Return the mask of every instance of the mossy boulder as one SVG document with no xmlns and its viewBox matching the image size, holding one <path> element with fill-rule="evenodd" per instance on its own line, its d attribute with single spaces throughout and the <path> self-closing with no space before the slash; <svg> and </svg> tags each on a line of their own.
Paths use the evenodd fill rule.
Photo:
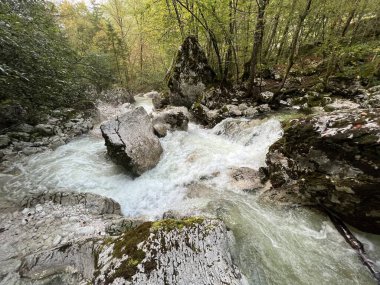
<svg viewBox="0 0 380 285">
<path fill-rule="evenodd" d="M 211 284 L 221 285 L 226 284 L 244 284 L 245 279 L 233 264 L 229 250 L 229 243 L 233 240 L 222 221 L 205 219 L 198 217 L 190 217 L 183 219 L 170 219 L 153 222 L 146 222 L 133 229 L 127 231 L 118 237 L 105 239 L 99 247 L 96 255 L 94 284 L 136 284 L 157 285 L 198 284 L 202 285 Z"/>
</svg>

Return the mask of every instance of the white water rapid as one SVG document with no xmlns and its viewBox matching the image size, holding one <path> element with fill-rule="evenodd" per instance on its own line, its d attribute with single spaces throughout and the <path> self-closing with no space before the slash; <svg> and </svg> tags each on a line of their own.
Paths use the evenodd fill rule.
<svg viewBox="0 0 380 285">
<path fill-rule="evenodd" d="M 235 235 L 237 243 L 234 252 L 235 261 L 252 285 L 274 284 L 279 285 L 307 284 L 311 285 L 330 284 L 334 285 L 365 284 L 376 284 L 367 270 L 360 262 L 356 254 L 345 242 L 326 217 L 306 209 L 285 209 L 267 205 L 257 201 L 257 196 L 239 191 L 230 182 L 228 174 L 231 168 L 248 167 L 255 169 L 265 165 L 265 156 L 269 146 L 279 138 L 282 132 L 280 122 L 275 119 L 258 121 L 243 131 L 223 134 L 223 126 L 232 119 L 228 119 L 209 131 L 194 124 L 190 124 L 188 132 L 178 131 L 170 134 L 161 140 L 164 152 L 160 162 L 154 169 L 133 180 L 107 158 L 104 142 L 98 131 L 79 138 L 51 152 L 42 153 L 29 158 L 25 164 L 20 164 L 21 174 L 9 179 L 2 190 L 13 194 L 53 189 L 96 193 L 113 198 L 121 204 L 124 216 L 151 219 L 161 218 L 166 211 L 173 210 L 182 214 L 205 215 L 223 219 Z M 370 255 L 380 265 L 380 239 L 372 235 L 358 233 Z M 151 110 L 151 103 L 146 98 L 138 98 L 137 104 Z"/>
</svg>

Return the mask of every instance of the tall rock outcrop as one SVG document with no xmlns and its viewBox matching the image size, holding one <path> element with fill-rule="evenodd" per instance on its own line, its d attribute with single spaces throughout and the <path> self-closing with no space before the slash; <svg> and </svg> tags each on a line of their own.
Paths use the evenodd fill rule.
<svg viewBox="0 0 380 285">
<path fill-rule="evenodd" d="M 216 82 L 216 77 L 215 73 L 209 65 L 205 54 L 195 36 L 188 36 L 179 49 L 173 70 L 173 72 L 168 85 L 170 90 L 169 99 L 171 105 L 180 106 L 184 106 L 190 108 L 203 93 L 211 85 Z"/>
</svg>

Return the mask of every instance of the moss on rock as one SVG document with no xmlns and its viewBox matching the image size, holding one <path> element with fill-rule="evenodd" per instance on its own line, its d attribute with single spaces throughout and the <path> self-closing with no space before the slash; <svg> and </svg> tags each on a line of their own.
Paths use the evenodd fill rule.
<svg viewBox="0 0 380 285">
<path fill-rule="evenodd" d="M 203 218 L 199 217 L 188 217 L 190 218 L 179 219 L 181 220 L 172 219 L 168 219 L 155 222 L 152 225 L 152 230 L 155 231 L 162 230 L 167 231 L 171 231 L 175 229 L 181 230 L 186 227 L 192 227 L 203 222 L 204 220 Z"/>
</svg>

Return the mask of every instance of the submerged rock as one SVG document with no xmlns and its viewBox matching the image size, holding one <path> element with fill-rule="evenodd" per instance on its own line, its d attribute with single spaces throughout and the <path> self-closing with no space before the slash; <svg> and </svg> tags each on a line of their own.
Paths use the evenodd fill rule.
<svg viewBox="0 0 380 285">
<path fill-rule="evenodd" d="M 189 108 L 193 105 L 208 87 L 215 82 L 216 78 L 215 73 L 209 65 L 205 54 L 195 36 L 188 36 L 185 40 L 179 50 L 174 66 L 172 75 L 169 80 L 169 90 L 170 88 L 169 100 L 171 105 L 180 106 L 185 106 Z"/>
<path fill-rule="evenodd" d="M 266 186 L 262 183 L 262 174 L 258 171 L 251 168 L 245 167 L 242 167 L 238 168 L 234 168 L 230 169 L 229 174 L 230 178 L 230 182 L 232 186 L 242 191 L 247 192 L 254 192 L 258 190 L 262 189 Z"/>
<path fill-rule="evenodd" d="M 160 137 L 166 136 L 167 131 L 171 131 L 178 130 L 187 131 L 189 119 L 190 115 L 186 107 L 169 107 L 159 112 L 154 112 L 151 114 L 152 118 L 152 122 L 155 133 Z"/>
<path fill-rule="evenodd" d="M 114 162 L 124 167 L 134 175 L 140 175 L 146 171 L 151 169 L 156 166 L 159 161 L 163 150 L 158 139 L 154 134 L 152 123 L 147 113 L 143 107 L 139 107 L 134 109 L 128 110 L 125 114 L 103 124 L 102 124 L 100 128 L 106 144 L 108 154 Z"/>
<path fill-rule="evenodd" d="M 271 147 L 266 159 L 268 173 L 273 186 L 287 191 L 291 188 L 295 189 L 302 200 L 321 204 L 338 214 L 348 223 L 362 230 L 379 234 L 380 229 L 380 124 L 379 109 L 352 109 L 337 111 L 321 115 L 310 116 L 303 119 L 293 120 L 286 124 L 284 136 Z"/>
</svg>

